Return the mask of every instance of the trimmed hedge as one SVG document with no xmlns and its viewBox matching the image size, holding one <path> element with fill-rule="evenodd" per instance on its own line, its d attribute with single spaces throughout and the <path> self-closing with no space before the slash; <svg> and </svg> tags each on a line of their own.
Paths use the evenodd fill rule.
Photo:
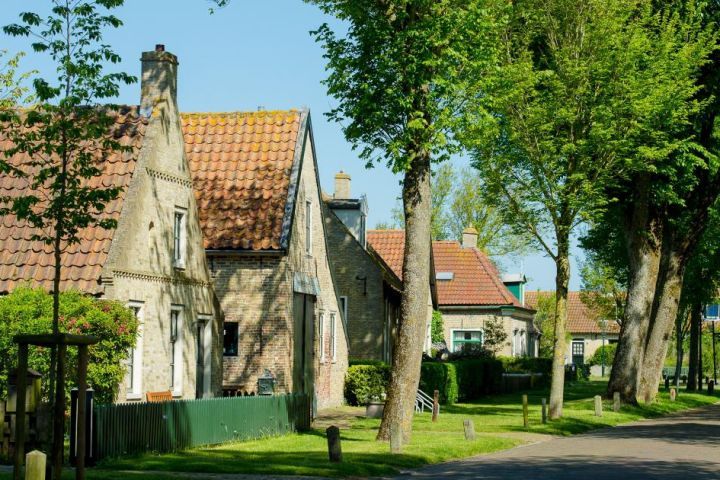
<svg viewBox="0 0 720 480">
<path fill-rule="evenodd" d="M 388 365 L 381 362 L 374 362 L 371 364 L 357 364 L 349 367 L 346 375 L 345 386 L 345 397 L 348 404 L 356 406 L 359 405 L 365 405 L 373 400 L 377 400 L 384 399 L 387 385 L 389 381 L 390 369 Z"/>
<path fill-rule="evenodd" d="M 439 391 L 440 403 L 445 404 L 452 404 L 457 402 L 459 393 L 456 367 L 453 363 L 447 362 L 423 362 L 421 368 L 420 389 L 432 396 L 435 389 Z"/>
</svg>

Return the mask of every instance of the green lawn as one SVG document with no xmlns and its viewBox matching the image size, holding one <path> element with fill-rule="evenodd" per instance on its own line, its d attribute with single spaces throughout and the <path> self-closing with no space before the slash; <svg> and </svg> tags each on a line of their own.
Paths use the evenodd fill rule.
<svg viewBox="0 0 720 480">
<path fill-rule="evenodd" d="M 351 416 L 350 427 L 342 430 L 343 464 L 331 464 L 327 459 L 327 448 L 324 432 L 318 429 L 305 433 L 160 455 L 148 454 L 136 457 L 107 461 L 89 472 L 89 479 L 148 478 L 169 478 L 158 472 L 164 471 L 222 473 L 288 474 L 327 476 L 369 476 L 391 474 L 402 469 L 505 449 L 528 441 L 535 434 L 571 435 L 592 429 L 670 413 L 717 402 L 720 397 L 680 392 L 676 402 L 670 402 L 667 392 L 662 391 L 656 404 L 645 407 L 624 406 L 620 413 L 612 413 L 610 401 L 604 401 L 604 416 L 594 417 L 593 396 L 604 392 L 605 382 L 594 381 L 567 386 L 563 419 L 543 425 L 540 419 L 540 402 L 547 392 L 540 390 L 529 393 L 531 426 L 526 430 L 522 424 L 522 412 L 519 394 L 494 396 L 478 402 L 443 408 L 438 422 L 433 424 L 428 413 L 416 415 L 412 440 L 401 455 L 390 455 L 388 443 L 374 441 L 379 421 Z M 463 419 L 473 419 L 478 436 L 477 440 L 470 442 L 463 440 Z M 159 473 L 133 475 L 111 473 L 125 470 L 146 470 Z M 348 413 L 359 411 L 347 408 Z"/>
</svg>

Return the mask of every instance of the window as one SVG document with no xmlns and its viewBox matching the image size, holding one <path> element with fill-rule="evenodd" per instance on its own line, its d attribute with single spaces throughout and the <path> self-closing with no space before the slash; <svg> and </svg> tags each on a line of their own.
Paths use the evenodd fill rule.
<svg viewBox="0 0 720 480">
<path fill-rule="evenodd" d="M 524 329 L 520 333 L 520 355 L 522 356 L 526 356 L 527 354 L 527 342 Z"/>
<path fill-rule="evenodd" d="M 132 301 L 128 303 L 128 307 L 133 313 L 138 322 L 138 328 L 135 347 L 128 350 L 126 379 L 127 397 L 130 399 L 137 399 L 141 398 L 142 390 L 142 352 L 143 348 L 142 337 L 143 302 Z"/>
<path fill-rule="evenodd" d="M 330 317 L 330 351 L 331 359 L 334 363 L 336 360 L 336 314 L 331 312 Z"/>
<path fill-rule="evenodd" d="M 173 264 L 175 268 L 184 268 L 185 264 L 186 234 L 186 210 L 176 207 L 174 215 L 173 240 Z"/>
<path fill-rule="evenodd" d="M 225 321 L 224 325 L 223 340 L 223 356 L 238 356 L 238 340 L 239 324 L 235 322 L 230 323 Z"/>
<path fill-rule="evenodd" d="M 170 387 L 173 391 L 173 395 L 181 395 L 182 389 L 182 379 L 183 375 L 182 366 L 182 334 L 183 330 L 182 319 L 182 306 L 173 306 L 171 309 L 169 330 L 170 336 Z"/>
<path fill-rule="evenodd" d="M 339 300 L 340 300 L 340 306 L 345 324 L 347 324 L 348 320 L 348 316 L 347 318 L 348 312 L 348 297 L 346 296 L 341 296 Z"/>
<path fill-rule="evenodd" d="M 452 346 L 453 352 L 459 352 L 468 349 L 476 348 L 482 345 L 483 337 L 481 330 L 452 330 Z"/>
<path fill-rule="evenodd" d="M 305 226 L 306 252 L 308 255 L 312 255 L 312 204 L 310 201 L 306 201 L 305 206 Z"/>
<path fill-rule="evenodd" d="M 324 313 L 321 312 L 319 315 L 319 320 L 318 325 L 319 333 L 318 331 L 319 339 L 320 361 L 324 363 L 325 357 L 325 349 L 324 332 L 325 334 L 324 325 Z"/>
<path fill-rule="evenodd" d="M 518 356 L 518 331 L 517 329 L 513 331 L 512 343 L 511 348 L 511 356 L 514 356 L 512 357 Z"/>
</svg>

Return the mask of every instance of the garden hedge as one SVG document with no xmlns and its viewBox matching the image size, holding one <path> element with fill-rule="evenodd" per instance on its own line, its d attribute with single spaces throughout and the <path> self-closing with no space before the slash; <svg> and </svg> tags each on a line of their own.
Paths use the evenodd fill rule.
<svg viewBox="0 0 720 480">
<path fill-rule="evenodd" d="M 373 362 L 366 364 L 361 364 L 354 362 L 354 364 L 349 367 L 346 375 L 345 388 L 345 396 L 346 400 L 349 405 L 365 405 L 371 401 L 384 399 L 387 385 L 389 381 L 390 366 L 382 362 Z"/>
</svg>

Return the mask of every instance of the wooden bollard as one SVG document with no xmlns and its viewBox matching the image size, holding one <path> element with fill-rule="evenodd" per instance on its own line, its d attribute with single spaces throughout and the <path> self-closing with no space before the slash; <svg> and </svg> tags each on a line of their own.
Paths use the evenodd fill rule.
<svg viewBox="0 0 720 480">
<path fill-rule="evenodd" d="M 342 461 L 342 451 L 341 446 L 340 431 L 337 426 L 329 426 L 326 430 L 329 458 L 330 462 L 338 463 Z"/>
<path fill-rule="evenodd" d="M 714 390 L 715 384 L 714 380 L 710 380 L 708 383 L 707 390 L 707 394 L 710 395 L 714 395 Z"/>
<path fill-rule="evenodd" d="M 545 424 L 547 423 L 547 402 L 545 398 L 542 398 L 542 408 L 541 412 L 542 418 L 542 423 Z"/>
<path fill-rule="evenodd" d="M 602 398 L 600 395 L 596 395 L 595 397 L 594 395 L 595 416 L 600 417 L 602 417 Z"/>
<path fill-rule="evenodd" d="M 618 412 L 620 411 L 621 405 L 620 392 L 614 392 L 613 395 L 613 411 L 617 413 Z"/>
<path fill-rule="evenodd" d="M 675 401 L 677 396 L 677 392 L 675 388 L 673 386 L 670 390 L 670 400 L 674 402 Z"/>
<path fill-rule="evenodd" d="M 476 439 L 476 435 L 473 421 L 469 419 L 463 421 L 465 439 L 469 441 L 473 441 Z"/>
<path fill-rule="evenodd" d="M 528 399 L 527 395 L 522 395 L 523 420 L 523 424 L 525 428 L 529 428 L 529 422 L 528 403 Z"/>
<path fill-rule="evenodd" d="M 396 424 L 392 424 L 390 428 L 390 448 L 392 454 L 400 454 L 402 451 L 402 430 L 400 426 Z"/>
<path fill-rule="evenodd" d="M 433 399 L 432 421 L 433 422 L 437 422 L 438 415 L 439 411 L 439 392 L 438 390 L 434 390 Z"/>
<path fill-rule="evenodd" d="M 46 476 L 46 454 L 36 450 L 30 452 L 26 455 L 26 459 L 25 480 L 45 480 Z"/>
</svg>

